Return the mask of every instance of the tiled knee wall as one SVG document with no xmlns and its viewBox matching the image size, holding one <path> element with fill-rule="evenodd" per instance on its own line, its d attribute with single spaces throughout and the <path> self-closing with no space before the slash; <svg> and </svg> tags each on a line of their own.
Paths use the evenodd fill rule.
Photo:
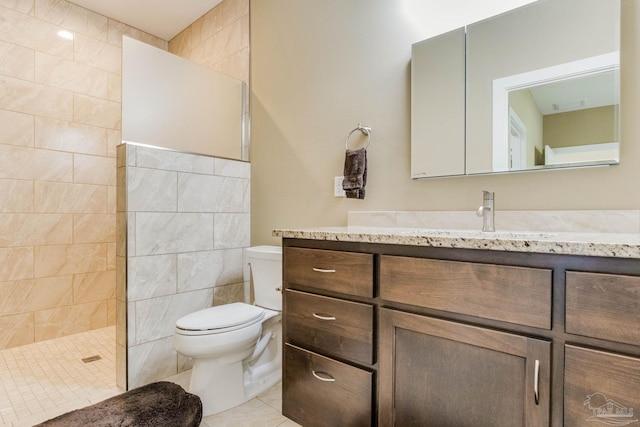
<svg viewBox="0 0 640 427">
<path fill-rule="evenodd" d="M 250 163 L 195 155 L 131 144 L 124 144 L 117 147 L 117 287 L 116 291 L 118 386 L 132 388 L 170 376 L 190 367 L 190 362 L 177 354 L 171 345 L 176 320 L 187 313 L 222 303 L 244 300 L 243 266 L 244 250 L 250 243 Z"/>
</svg>

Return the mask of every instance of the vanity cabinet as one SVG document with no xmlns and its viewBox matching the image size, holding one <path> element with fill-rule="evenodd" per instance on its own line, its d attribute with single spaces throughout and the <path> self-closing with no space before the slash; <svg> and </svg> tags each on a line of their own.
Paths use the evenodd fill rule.
<svg viewBox="0 0 640 427">
<path fill-rule="evenodd" d="M 640 260 L 634 259 L 474 249 L 464 249 L 284 238 L 284 337 L 283 414 L 304 426 L 376 426 L 573 427 L 589 425 L 640 425 Z"/>
<path fill-rule="evenodd" d="M 284 250 L 284 315 L 283 414 L 304 426 L 370 426 L 375 424 L 375 359 L 373 283 L 374 255 L 341 251 L 323 250 L 289 247 Z"/>
</svg>

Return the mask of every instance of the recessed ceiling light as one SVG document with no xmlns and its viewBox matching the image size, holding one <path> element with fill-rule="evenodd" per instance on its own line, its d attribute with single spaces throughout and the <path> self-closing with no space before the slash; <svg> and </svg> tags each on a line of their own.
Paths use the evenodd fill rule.
<svg viewBox="0 0 640 427">
<path fill-rule="evenodd" d="M 57 32 L 57 35 L 62 38 L 68 40 L 72 40 L 74 39 L 74 35 L 72 32 L 65 30 L 61 30 Z"/>
</svg>

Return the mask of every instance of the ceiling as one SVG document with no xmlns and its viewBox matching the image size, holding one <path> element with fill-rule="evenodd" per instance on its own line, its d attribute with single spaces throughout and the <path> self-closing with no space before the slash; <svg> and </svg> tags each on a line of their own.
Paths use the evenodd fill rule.
<svg viewBox="0 0 640 427">
<path fill-rule="evenodd" d="M 164 40 L 168 41 L 223 0 L 86 0 L 69 0 L 73 3 L 159 37 Z"/>
</svg>

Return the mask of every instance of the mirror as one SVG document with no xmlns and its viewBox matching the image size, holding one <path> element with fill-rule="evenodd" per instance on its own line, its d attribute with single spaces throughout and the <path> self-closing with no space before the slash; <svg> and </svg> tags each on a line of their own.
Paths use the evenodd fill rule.
<svg viewBox="0 0 640 427">
<path fill-rule="evenodd" d="M 453 121 L 437 111 L 446 111 L 458 92 L 453 91 L 451 96 L 431 94 L 430 103 L 440 107 L 432 107 L 427 119 L 419 109 L 421 93 L 413 87 L 419 76 L 435 74 L 430 68 L 439 67 L 446 55 L 459 56 L 459 51 L 445 52 L 442 57 L 435 56 L 436 47 L 429 47 L 429 60 L 412 60 L 412 177 L 466 175 L 555 168 L 617 164 L 619 160 L 618 120 L 619 110 L 619 37 L 620 0 L 540 0 L 533 3 L 466 27 L 464 71 L 464 160 L 448 158 L 455 155 L 451 149 L 459 135 L 443 135 L 436 125 Z M 443 171 L 424 166 L 435 159 L 442 164 L 464 164 L 464 172 L 460 168 Z M 443 37 L 439 36 L 413 46 L 414 53 Z M 446 87 L 451 83 L 432 81 L 431 86 Z M 459 70 L 449 69 L 450 74 L 458 75 Z"/>
</svg>

